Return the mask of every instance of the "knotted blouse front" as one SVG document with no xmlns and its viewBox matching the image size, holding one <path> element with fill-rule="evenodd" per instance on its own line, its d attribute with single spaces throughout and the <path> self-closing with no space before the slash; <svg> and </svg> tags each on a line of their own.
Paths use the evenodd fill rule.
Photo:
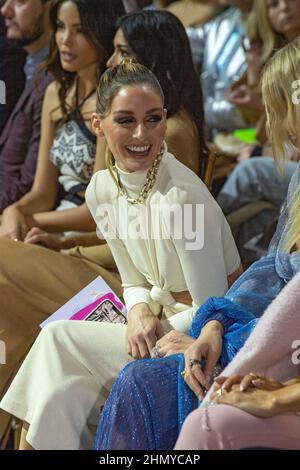
<svg viewBox="0 0 300 470">
<path fill-rule="evenodd" d="M 98 230 L 107 241 L 111 249 L 120 273 L 124 290 L 124 297 L 128 312 L 135 304 L 143 302 L 148 303 L 153 312 L 157 314 L 162 310 L 166 317 L 192 307 L 176 302 L 171 293 L 176 292 L 189 291 L 192 298 L 194 312 L 209 296 L 223 296 L 227 289 L 227 276 L 231 274 L 239 267 L 240 261 L 239 255 L 229 227 L 221 210 L 201 180 L 191 171 L 170 154 L 165 146 L 154 185 L 143 204 L 131 204 L 118 189 L 108 170 L 100 171 L 93 176 L 86 193 L 87 204 L 97 224 Z M 139 195 L 147 176 L 147 171 L 130 173 L 117 169 L 119 181 L 130 197 L 134 198 Z"/>
</svg>

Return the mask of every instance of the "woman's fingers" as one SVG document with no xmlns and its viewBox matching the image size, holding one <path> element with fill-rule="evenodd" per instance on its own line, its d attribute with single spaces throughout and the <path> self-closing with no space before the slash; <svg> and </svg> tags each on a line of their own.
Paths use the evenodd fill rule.
<svg viewBox="0 0 300 470">
<path fill-rule="evenodd" d="M 138 343 L 138 345 L 139 355 L 135 358 L 149 358 L 150 356 L 151 347 L 149 351 L 147 344 L 145 340 L 143 340 Z"/>
<path fill-rule="evenodd" d="M 240 389 L 242 391 L 246 390 L 249 386 L 253 386 L 256 388 L 258 388 L 266 390 L 272 390 L 280 388 L 283 385 L 275 380 L 264 377 L 261 376 L 254 373 L 248 373 L 241 382 Z"/>
<path fill-rule="evenodd" d="M 151 351 L 156 344 L 157 340 L 157 338 L 154 331 L 152 331 L 148 333 L 150 334 L 145 335 L 145 337 L 144 341 L 141 341 L 141 346 L 140 350 L 141 354 L 143 350 L 143 356 L 142 354 L 141 357 L 150 357 L 151 355 Z M 145 350 L 145 345 L 146 347 L 146 353 Z"/>
<path fill-rule="evenodd" d="M 253 376 L 249 374 L 245 376 L 240 383 L 240 391 L 245 391 L 252 385 L 253 377 Z"/>
<path fill-rule="evenodd" d="M 201 368 L 201 365 L 194 361 L 200 361 L 203 359 L 196 357 L 190 358 L 189 355 L 185 355 L 185 360 L 184 379 L 193 392 L 197 395 L 199 399 L 204 399 L 204 389 L 208 387 L 205 386 L 207 385 L 205 376 Z M 197 355 L 199 356 L 199 352 Z"/>
<path fill-rule="evenodd" d="M 203 371 L 205 377 L 206 383 L 206 389 L 210 388 L 213 372 L 217 362 L 219 358 L 219 353 L 214 351 L 210 351 L 207 358 Z"/>
<path fill-rule="evenodd" d="M 32 235 L 34 236 L 26 237 L 26 239 L 24 239 L 24 243 L 33 244 L 43 243 L 42 242 L 42 236 L 40 235 Z"/>
<path fill-rule="evenodd" d="M 255 378 L 252 377 L 252 381 L 251 384 L 256 388 L 269 391 L 276 390 L 279 388 L 283 387 L 284 385 L 276 380 L 269 378 L 258 376 Z"/>
<path fill-rule="evenodd" d="M 40 228 L 34 227 L 29 230 L 24 238 L 24 242 L 27 243 L 37 243 L 41 240 L 41 236 L 44 235 L 45 232 L 44 232 L 39 229 Z"/>
<path fill-rule="evenodd" d="M 243 375 L 234 375 L 227 378 L 226 377 L 224 381 L 223 379 L 222 388 L 223 390 L 230 391 L 233 385 L 238 384 L 240 384 L 244 377 Z"/>
<path fill-rule="evenodd" d="M 219 376 L 215 378 L 215 381 L 213 385 L 213 390 L 218 390 L 222 385 L 228 378 L 229 377 Z"/>
<path fill-rule="evenodd" d="M 131 340 L 131 345 L 132 355 L 135 359 L 146 358 L 150 357 L 150 354 L 151 350 L 155 344 L 156 340 L 156 337 L 154 340 L 150 340 L 150 335 L 147 335 L 139 334 L 137 335 L 132 337 Z"/>
<path fill-rule="evenodd" d="M 196 395 L 199 399 L 203 400 L 204 398 L 204 392 L 202 387 L 197 378 L 189 371 L 185 371 L 184 379 L 187 384 L 190 388 Z"/>
<path fill-rule="evenodd" d="M 191 368 L 191 372 L 193 375 L 201 385 L 201 386 L 207 390 L 209 390 L 208 389 L 210 385 L 203 371 L 202 370 L 200 365 L 195 365 Z"/>
<path fill-rule="evenodd" d="M 139 359 L 141 357 L 140 354 L 138 345 L 133 340 L 131 343 L 131 356 L 135 359 Z"/>
</svg>

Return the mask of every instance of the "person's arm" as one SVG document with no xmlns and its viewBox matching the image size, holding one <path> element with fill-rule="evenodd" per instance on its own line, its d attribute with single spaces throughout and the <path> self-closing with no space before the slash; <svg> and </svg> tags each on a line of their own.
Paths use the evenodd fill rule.
<svg viewBox="0 0 300 470">
<path fill-rule="evenodd" d="M 95 223 L 85 203 L 77 207 L 60 211 L 49 211 L 42 213 L 36 213 L 31 218 L 31 227 L 37 227 L 45 231 L 50 232 L 80 231 L 85 232 L 95 230 Z"/>
<path fill-rule="evenodd" d="M 174 215 L 174 221 L 179 219 L 181 224 L 184 215 L 183 232 L 181 237 L 176 236 L 176 225 L 172 229 L 172 239 L 180 261 L 187 288 L 194 302 L 198 306 L 202 305 L 206 299 L 212 296 L 223 296 L 228 288 L 228 277 L 240 269 L 240 258 L 229 228 L 221 211 L 201 181 L 190 184 L 187 190 L 174 190 L 174 197 L 170 191 L 169 198 L 166 202 L 166 207 L 172 207 L 172 204 L 178 208 L 178 218 Z M 192 343 L 185 351 L 185 379 L 189 386 L 199 397 L 203 398 L 203 387 L 208 388 L 213 369 L 219 358 L 221 350 L 224 328 L 220 319 L 211 319 L 203 328 L 197 340 Z M 200 361 L 205 359 L 206 363 L 202 371 L 201 365 L 197 363 L 192 368 L 190 362 L 191 358 Z M 178 182 L 174 181 L 174 187 L 183 186 Z"/>
<path fill-rule="evenodd" d="M 221 210 L 207 190 L 203 183 L 199 180 L 196 185 L 189 185 L 188 194 L 183 191 L 180 200 L 181 212 L 185 215 L 183 237 L 172 237 L 182 268 L 188 290 L 194 302 L 198 306 L 202 305 L 210 296 L 223 296 L 228 288 L 228 280 L 234 279 L 241 269 L 240 257 L 229 227 Z M 192 212 L 192 219 L 189 214 L 188 207 Z M 169 200 L 170 205 L 176 201 Z"/>
<path fill-rule="evenodd" d="M 280 389 L 271 392 L 273 397 L 271 414 L 274 415 L 290 412 L 300 412 L 300 383 L 298 377 L 297 381 L 290 384 Z"/>
<path fill-rule="evenodd" d="M 97 236 L 96 232 L 90 232 L 83 234 L 72 236 L 65 236 L 53 234 L 44 231 L 36 227 L 32 227 L 29 231 L 24 239 L 24 243 L 41 245 L 54 251 L 79 249 L 86 247 L 96 247 L 96 249 L 100 242 Z"/>
<path fill-rule="evenodd" d="M 1 173 L 2 183 L 0 193 L 0 211 L 2 211 L 7 207 L 19 200 L 27 193 L 31 190 L 35 175 L 41 135 L 42 106 L 46 88 L 50 81 L 49 77 L 43 75 L 40 81 L 25 105 L 25 109 L 24 116 L 20 111 L 13 122 L 11 138 L 11 142 L 8 149 L 5 149 L 1 166 Z M 15 136 L 15 130 L 19 135 Z"/>
<path fill-rule="evenodd" d="M 57 185 L 58 171 L 49 159 L 49 154 L 55 133 L 55 126 L 51 116 L 51 110 L 53 107 L 53 101 L 57 93 L 55 83 L 51 83 L 48 87 L 45 96 L 43 104 L 41 127 L 41 138 L 36 173 L 32 189 L 18 201 L 5 209 L 3 215 L 1 230 L 1 234 L 9 237 L 23 239 L 26 234 L 33 225 L 32 215 L 36 213 L 52 209 L 56 201 L 57 193 Z"/>
</svg>

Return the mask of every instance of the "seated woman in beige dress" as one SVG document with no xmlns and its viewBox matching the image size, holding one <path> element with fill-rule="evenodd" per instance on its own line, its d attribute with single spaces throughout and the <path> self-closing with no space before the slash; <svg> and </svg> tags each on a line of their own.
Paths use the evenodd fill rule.
<svg viewBox="0 0 300 470">
<path fill-rule="evenodd" d="M 98 90 L 97 112 L 93 116 L 93 127 L 98 136 L 105 136 L 109 149 L 107 153 L 107 170 L 96 172 L 87 190 L 87 203 L 102 235 L 109 245 L 121 276 L 128 316 L 128 325 L 78 321 L 56 321 L 43 329 L 0 404 L 4 410 L 17 416 L 25 422 L 21 448 L 31 446 L 36 449 L 81 449 L 90 448 L 93 436 L 92 427 L 97 423 L 99 409 L 103 404 L 118 373 L 125 364 L 137 358 L 148 357 L 157 340 L 170 330 L 186 331 L 197 308 L 211 295 L 224 295 L 229 283 L 237 277 L 241 270 L 239 257 L 228 225 L 220 209 L 206 187 L 195 174 L 169 153 L 165 141 L 167 111 L 164 106 L 164 95 L 156 77 L 142 65 L 127 62 L 109 69 L 102 75 Z M 221 335 L 221 328 L 207 326 L 206 343 L 215 342 L 217 335 Z"/>
</svg>

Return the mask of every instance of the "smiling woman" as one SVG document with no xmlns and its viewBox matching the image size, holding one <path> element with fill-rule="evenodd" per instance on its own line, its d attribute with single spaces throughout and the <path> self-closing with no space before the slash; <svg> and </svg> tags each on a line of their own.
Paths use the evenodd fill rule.
<svg viewBox="0 0 300 470">
<path fill-rule="evenodd" d="M 166 110 L 162 106 L 163 93 L 160 87 L 157 83 L 153 82 L 153 88 L 148 85 L 132 86 L 120 89 L 119 85 L 111 96 L 115 96 L 110 106 L 108 115 L 107 111 L 103 114 L 105 103 L 105 96 L 99 89 L 98 98 L 98 105 L 97 110 L 99 114 L 93 114 L 93 126 L 98 135 L 107 135 L 108 143 L 110 151 L 121 170 L 129 172 L 148 170 L 161 150 L 161 143 L 164 137 L 166 130 Z M 108 168 L 111 168 L 112 162 L 108 160 Z"/>
</svg>

